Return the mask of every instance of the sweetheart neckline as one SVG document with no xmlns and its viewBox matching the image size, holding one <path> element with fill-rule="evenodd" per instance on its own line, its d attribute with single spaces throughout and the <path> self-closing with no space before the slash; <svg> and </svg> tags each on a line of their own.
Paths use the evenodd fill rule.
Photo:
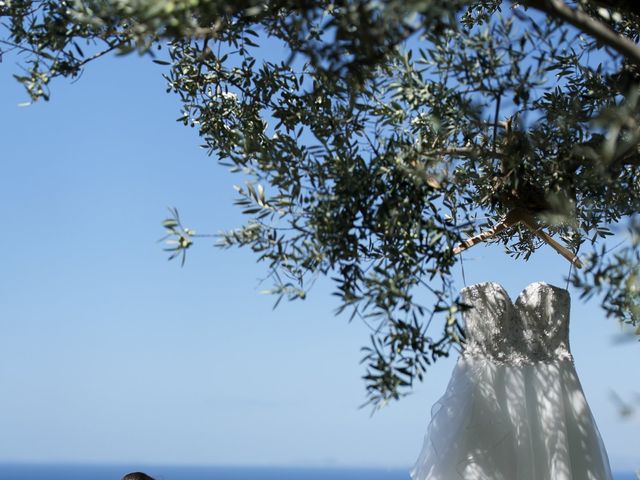
<svg viewBox="0 0 640 480">
<path fill-rule="evenodd" d="M 543 281 L 537 281 L 529 284 L 519 293 L 514 301 L 503 286 L 499 283 L 494 281 L 485 281 L 463 287 L 460 291 L 460 296 L 466 291 L 480 290 L 482 287 L 491 285 L 501 292 L 506 299 L 508 299 L 513 307 L 523 302 L 523 298 L 529 290 L 535 287 L 543 286 L 562 293 L 569 297 L 570 295 L 568 290 L 548 283 Z"/>
</svg>

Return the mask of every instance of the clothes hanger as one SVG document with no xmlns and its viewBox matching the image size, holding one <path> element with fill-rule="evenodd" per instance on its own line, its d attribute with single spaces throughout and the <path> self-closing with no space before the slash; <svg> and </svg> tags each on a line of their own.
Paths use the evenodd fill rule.
<svg viewBox="0 0 640 480">
<path fill-rule="evenodd" d="M 530 231 L 552 247 L 561 255 L 578 268 L 582 268 L 583 264 L 578 257 L 556 241 L 549 235 L 543 231 L 541 226 L 536 222 L 529 212 L 521 208 L 515 208 L 508 212 L 503 220 L 490 229 L 466 240 L 453 249 L 453 254 L 458 254 L 467 249 L 475 245 L 492 237 L 506 229 L 520 223 L 524 224 Z"/>
</svg>

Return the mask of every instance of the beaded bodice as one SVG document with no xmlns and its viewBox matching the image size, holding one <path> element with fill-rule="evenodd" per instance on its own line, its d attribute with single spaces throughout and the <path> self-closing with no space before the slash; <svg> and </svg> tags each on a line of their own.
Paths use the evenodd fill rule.
<svg viewBox="0 0 640 480">
<path fill-rule="evenodd" d="M 522 364 L 571 358 L 568 335 L 570 306 L 570 299 L 568 291 L 542 282 L 536 282 L 525 288 L 513 303 L 502 286 L 494 282 L 484 282 L 461 289 L 461 298 L 463 302 L 474 307 L 463 312 L 463 317 L 467 341 L 463 352 L 465 356 L 484 357 L 494 361 L 507 363 Z"/>
</svg>

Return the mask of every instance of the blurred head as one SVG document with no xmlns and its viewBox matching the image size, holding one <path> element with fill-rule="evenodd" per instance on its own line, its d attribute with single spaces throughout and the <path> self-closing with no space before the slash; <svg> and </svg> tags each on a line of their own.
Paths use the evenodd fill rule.
<svg viewBox="0 0 640 480">
<path fill-rule="evenodd" d="M 146 474 L 142 472 L 133 472 L 125 475 L 122 479 L 123 480 L 154 480 L 153 478 Z"/>
</svg>

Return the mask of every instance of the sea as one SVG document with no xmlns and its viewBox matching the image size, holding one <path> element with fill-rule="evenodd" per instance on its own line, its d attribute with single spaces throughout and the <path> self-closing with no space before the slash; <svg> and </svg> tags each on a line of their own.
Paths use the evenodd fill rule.
<svg viewBox="0 0 640 480">
<path fill-rule="evenodd" d="M 124 474 L 133 471 L 143 471 L 157 480 L 409 480 L 408 469 L 352 468 L 305 468 L 283 467 L 237 467 L 209 466 L 205 467 L 165 466 L 100 465 L 24 464 L 0 464 L 0 480 L 120 480 Z M 633 472 L 614 474 L 614 480 L 638 480 Z"/>
</svg>

